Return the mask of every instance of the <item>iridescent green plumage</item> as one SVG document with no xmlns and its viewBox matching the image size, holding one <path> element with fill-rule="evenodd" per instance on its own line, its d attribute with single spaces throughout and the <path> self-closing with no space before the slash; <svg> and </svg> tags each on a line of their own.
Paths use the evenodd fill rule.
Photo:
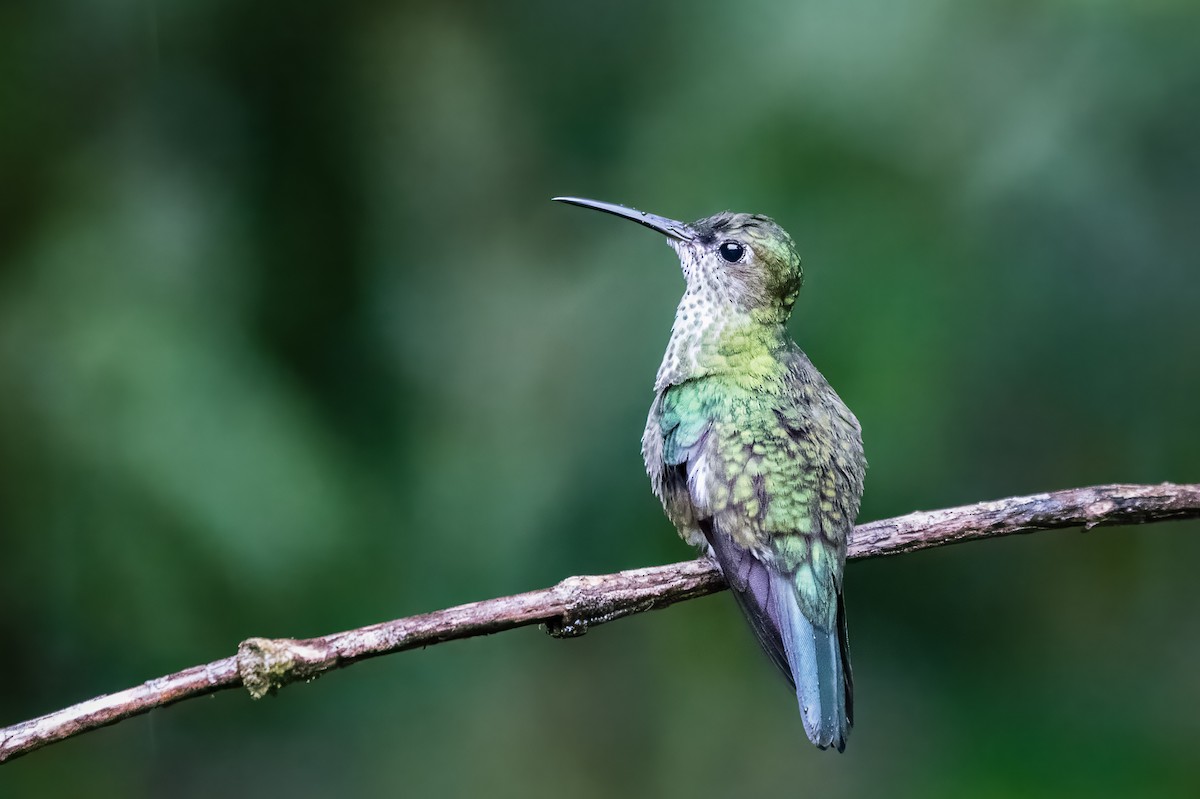
<svg viewBox="0 0 1200 799">
<path fill-rule="evenodd" d="M 806 733 L 817 746 L 843 748 L 852 720 L 852 688 L 841 590 L 847 537 L 857 514 L 865 469 L 858 421 L 788 335 L 785 328 L 802 281 L 800 261 L 790 236 L 765 216 L 724 213 L 688 224 L 593 201 L 562 199 L 626 217 L 666 234 L 679 257 L 688 284 L 655 385 L 656 394 L 642 442 L 647 472 L 669 518 L 688 542 L 710 549 L 764 648 L 796 688 Z"/>
</svg>

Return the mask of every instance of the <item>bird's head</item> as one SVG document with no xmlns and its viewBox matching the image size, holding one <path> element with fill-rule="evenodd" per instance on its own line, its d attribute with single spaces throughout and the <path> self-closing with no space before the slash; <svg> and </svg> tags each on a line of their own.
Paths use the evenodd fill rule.
<svg viewBox="0 0 1200 799">
<path fill-rule="evenodd" d="M 690 223 L 685 223 L 618 205 L 575 197 L 556 197 L 558 201 L 606 212 L 633 221 L 665 235 L 677 254 L 688 285 L 687 293 L 713 306 L 782 322 L 789 316 L 803 279 L 801 261 L 791 237 L 771 219 L 763 215 L 725 212 Z"/>
</svg>

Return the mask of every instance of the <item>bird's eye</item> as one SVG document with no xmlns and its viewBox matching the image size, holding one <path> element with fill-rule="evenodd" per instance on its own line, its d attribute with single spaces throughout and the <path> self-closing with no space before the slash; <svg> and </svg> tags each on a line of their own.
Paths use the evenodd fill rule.
<svg viewBox="0 0 1200 799">
<path fill-rule="evenodd" d="M 722 259 L 729 263 L 735 263 L 741 261 L 745 254 L 745 248 L 740 243 L 733 241 L 725 241 L 719 247 L 719 252 Z"/>
</svg>

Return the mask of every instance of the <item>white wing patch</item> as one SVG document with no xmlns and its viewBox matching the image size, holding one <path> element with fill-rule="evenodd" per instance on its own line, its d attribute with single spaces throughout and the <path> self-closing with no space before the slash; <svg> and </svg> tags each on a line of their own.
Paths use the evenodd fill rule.
<svg viewBox="0 0 1200 799">
<path fill-rule="evenodd" d="M 688 463 L 688 489 L 697 518 L 706 518 L 711 515 L 709 496 L 710 470 L 707 457 L 702 452 Z"/>
</svg>

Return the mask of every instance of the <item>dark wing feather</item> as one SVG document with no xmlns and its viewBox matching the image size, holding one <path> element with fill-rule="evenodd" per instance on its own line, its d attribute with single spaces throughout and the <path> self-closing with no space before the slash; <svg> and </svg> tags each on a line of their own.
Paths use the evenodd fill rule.
<svg viewBox="0 0 1200 799">
<path fill-rule="evenodd" d="M 773 610 L 777 605 L 771 595 L 773 582 L 766 566 L 749 551 L 737 545 L 729 536 L 714 533 L 712 518 L 700 520 L 700 526 L 740 608 L 750 624 L 762 648 L 794 688 L 795 684 L 783 644 L 780 622 Z"/>
<path fill-rule="evenodd" d="M 853 703 L 853 678 L 850 658 L 845 607 L 842 589 L 839 587 L 837 597 L 838 606 L 837 611 L 838 641 L 843 673 L 844 695 L 844 709 L 847 727 L 852 727 L 854 722 Z"/>
</svg>

